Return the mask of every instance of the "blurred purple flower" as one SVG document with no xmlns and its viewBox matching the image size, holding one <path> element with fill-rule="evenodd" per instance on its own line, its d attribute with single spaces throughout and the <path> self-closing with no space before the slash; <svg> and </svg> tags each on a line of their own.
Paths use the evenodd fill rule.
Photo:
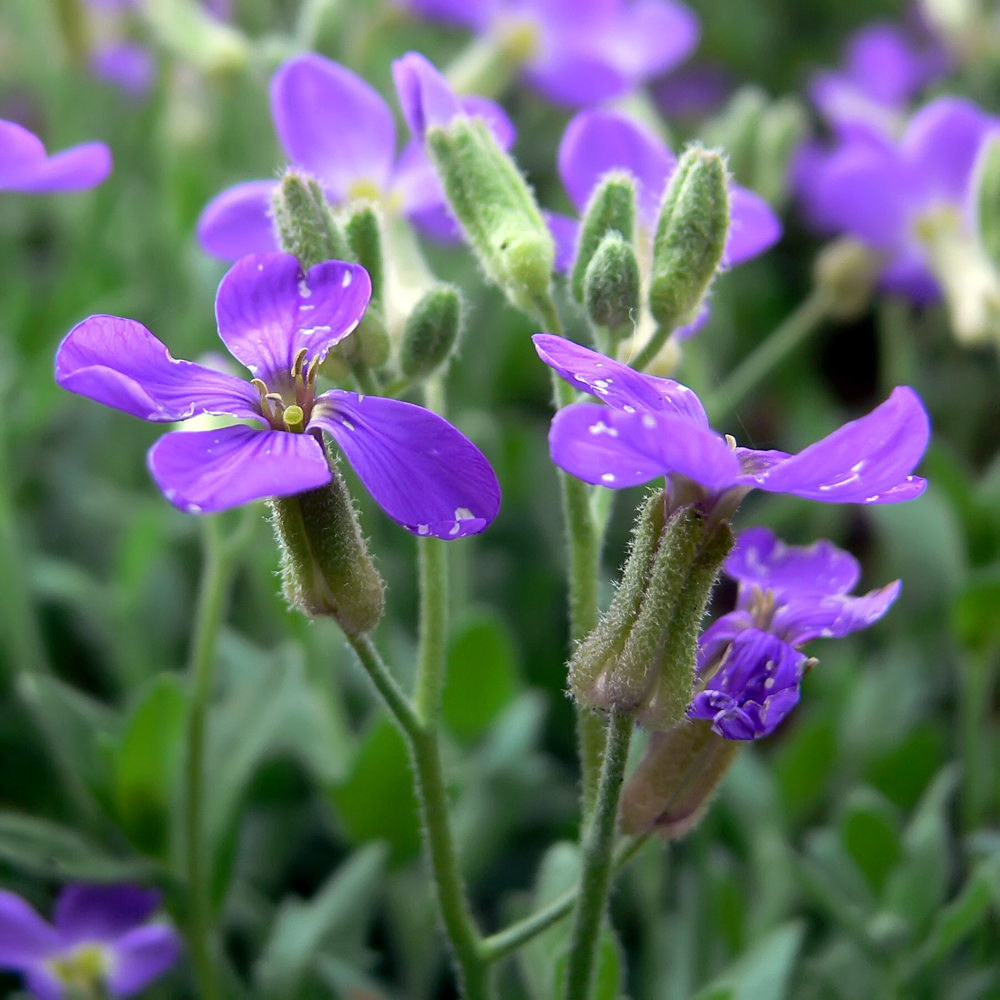
<svg viewBox="0 0 1000 1000">
<path fill-rule="evenodd" d="M 54 926 L 44 921 L 23 899 L 13 893 L 0 890 L 0 969 L 24 975 L 28 989 L 41 1000 L 61 1000 L 69 994 L 91 996 L 107 991 L 113 997 L 132 996 L 167 971 L 178 961 L 182 946 L 178 935 L 168 924 L 147 922 L 159 905 L 160 893 L 131 885 L 103 885 L 71 884 L 61 891 L 54 908 Z"/>
<path fill-rule="evenodd" d="M 338 204 L 360 197 L 380 201 L 389 213 L 402 212 L 424 234 L 440 240 L 458 240 L 459 230 L 449 211 L 436 173 L 417 140 L 408 143 L 396 160 L 396 130 L 392 110 L 378 92 L 349 70 L 320 56 L 307 53 L 289 60 L 276 72 L 271 84 L 271 106 L 277 133 L 290 162 L 317 177 L 331 203 Z M 270 217 L 272 196 L 279 182 L 275 179 L 244 182 L 217 195 L 204 210 L 198 224 L 198 239 L 207 253 L 232 261 L 246 254 L 268 252 L 279 248 Z M 513 143 L 514 129 L 499 106 L 479 98 L 466 98 L 461 105 L 468 113 L 485 115 L 505 149 Z"/>
<path fill-rule="evenodd" d="M 578 213 L 582 215 L 597 184 L 611 170 L 625 170 L 636 179 L 638 243 L 650 255 L 662 197 L 677 163 L 676 157 L 657 137 L 625 115 L 604 111 L 583 111 L 571 120 L 563 136 L 558 155 L 558 169 L 565 188 Z M 781 236 L 781 222 L 763 198 L 736 184 L 730 184 L 731 220 L 723 264 L 734 265 L 758 255 L 774 244 Z M 579 225 L 576 220 L 550 212 L 548 218 L 557 248 L 557 270 L 568 270 L 576 253 Z"/>
<path fill-rule="evenodd" d="M 1000 120 L 980 110 L 971 100 L 944 96 L 927 104 L 913 116 L 899 142 L 858 134 L 822 160 L 799 165 L 799 194 L 818 229 L 855 237 L 886 257 L 880 284 L 887 290 L 901 293 L 920 303 L 931 301 L 941 293 L 931 265 L 930 249 L 943 228 L 950 234 L 970 233 L 970 203 L 975 164 L 984 141 L 1000 129 Z"/>
<path fill-rule="evenodd" d="M 700 61 L 679 68 L 655 82 L 651 87 L 654 99 L 660 108 L 669 118 L 694 119 L 710 115 L 721 107 L 732 89 L 732 77 L 723 66 L 705 61 Z"/>
<path fill-rule="evenodd" d="M 884 615 L 900 593 L 900 580 L 857 598 L 849 595 L 861 575 L 856 559 L 825 540 L 806 547 L 787 546 L 764 527 L 744 530 L 724 569 L 739 585 L 736 610 L 721 617 L 706 630 L 699 643 L 698 674 L 703 686 L 688 711 L 688 717 L 711 720 L 715 731 L 725 738 L 737 740 L 756 739 L 770 734 L 796 704 L 806 658 L 796 648 L 816 638 L 842 637 L 870 626 Z"/>
<path fill-rule="evenodd" d="M 465 26 L 500 47 L 511 58 L 522 64 L 528 82 L 554 102 L 569 106 L 584 106 L 620 96 L 652 77 L 665 72 L 684 60 L 697 45 L 700 30 L 697 18 L 690 10 L 673 0 L 400 0 L 402 5 L 423 16 Z"/>
<path fill-rule="evenodd" d="M 549 433 L 550 455 L 557 466 L 589 483 L 617 489 L 638 485 L 662 475 L 687 496 L 693 483 L 701 488 L 700 499 L 709 509 L 724 499 L 738 501 L 753 488 L 822 501 L 869 504 L 899 502 L 920 496 L 927 482 L 911 474 L 927 447 L 930 423 L 918 395 L 908 387 L 896 387 L 889 399 L 863 418 L 852 421 L 797 454 L 741 448 L 709 427 L 704 409 L 695 392 L 677 382 L 637 372 L 626 365 L 549 333 L 532 337 L 540 358 L 576 389 L 596 395 L 607 405 L 579 402 L 557 412 Z"/>
<path fill-rule="evenodd" d="M 324 430 L 335 440 L 366 487 L 388 515 L 414 534 L 453 538 L 483 531 L 498 512 L 500 495 L 496 477 L 482 453 L 444 419 L 416 404 L 335 389 L 316 395 L 316 368 L 331 348 L 357 328 L 372 292 L 367 272 L 359 266 L 336 261 L 321 263 L 304 275 L 293 256 L 277 253 L 244 258 L 227 273 L 219 287 L 215 308 L 220 336 L 232 355 L 250 371 L 251 382 L 186 361 L 177 361 L 141 323 L 110 316 L 95 316 L 81 322 L 66 336 L 56 356 L 56 381 L 65 388 L 149 421 L 174 422 L 202 414 L 230 415 L 244 422 L 213 430 L 169 432 L 149 450 L 147 464 L 155 480 L 170 502 L 190 513 L 214 512 L 266 497 L 292 495 L 320 487 L 332 478 L 321 435 Z"/>
<path fill-rule="evenodd" d="M 95 76 L 116 86 L 126 94 L 132 97 L 141 97 L 148 93 L 153 83 L 156 69 L 154 57 L 148 49 L 135 43 L 122 42 L 102 45 L 94 49 L 91 55 L 90 63 Z"/>
<path fill-rule="evenodd" d="M 105 144 L 98 142 L 85 143 L 49 156 L 39 138 L 27 129 L 13 122 L 0 120 L 0 189 L 28 193 L 43 193 L 80 190 L 94 187 L 106 179 L 112 168 L 111 152 Z"/>
</svg>

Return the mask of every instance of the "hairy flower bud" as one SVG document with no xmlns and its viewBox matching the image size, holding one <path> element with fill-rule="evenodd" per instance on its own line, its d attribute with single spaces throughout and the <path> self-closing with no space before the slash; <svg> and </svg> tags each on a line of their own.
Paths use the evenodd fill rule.
<svg viewBox="0 0 1000 1000">
<path fill-rule="evenodd" d="M 450 207 L 461 225 L 467 240 L 488 278 L 501 287 L 514 305 L 529 312 L 543 312 L 550 296 L 550 279 L 555 257 L 554 243 L 542 217 L 532 192 L 511 157 L 503 150 L 486 124 L 480 119 L 459 115 L 445 125 L 428 128 L 426 134 L 427 149 L 441 179 Z"/>
<path fill-rule="evenodd" d="M 584 280 L 584 299 L 588 315 L 593 322 L 610 330 L 616 339 L 633 333 L 640 305 L 640 278 L 638 261 L 632 246 L 617 230 L 605 233 L 587 268 Z"/>
<path fill-rule="evenodd" d="M 352 260 L 364 267 L 368 273 L 372 283 L 372 302 L 383 306 L 385 279 L 385 267 L 384 263 L 382 225 L 377 209 L 371 203 L 363 202 L 352 207 L 348 213 L 344 229 Z"/>
<path fill-rule="evenodd" d="M 374 564 L 362 534 L 354 505 L 335 462 L 331 462 L 332 480 L 323 487 L 288 497 L 271 499 L 272 521 L 281 554 L 281 571 L 284 595 L 289 604 L 311 617 L 333 617 L 348 634 L 361 635 L 375 628 L 384 612 L 384 584 Z"/>
<path fill-rule="evenodd" d="M 295 256 L 306 271 L 317 264 L 329 260 L 355 261 L 341 226 L 334 217 L 319 185 L 315 179 L 300 171 L 288 169 L 274 195 L 273 211 L 282 250 Z"/>
<path fill-rule="evenodd" d="M 440 283 L 423 296 L 407 319 L 400 348 L 399 359 L 400 370 L 406 377 L 419 378 L 431 374 L 448 360 L 458 341 L 462 323 L 462 302 L 459 290 L 453 285 Z"/>
<path fill-rule="evenodd" d="M 604 178 L 592 194 L 582 221 L 572 275 L 572 291 L 577 302 L 583 304 L 585 300 L 585 277 L 587 269 L 601 242 L 607 233 L 617 231 L 626 243 L 633 243 L 635 238 L 636 206 L 636 191 L 634 178 L 626 172 L 613 172 Z"/>
<path fill-rule="evenodd" d="M 741 744 L 724 738 L 713 731 L 709 722 L 702 720 L 684 720 L 666 732 L 654 732 L 642 760 L 623 786 L 620 809 L 622 831 L 637 836 L 652 831 L 666 839 L 677 839 L 691 830 L 701 819 L 718 785 L 735 759 Z"/>
<path fill-rule="evenodd" d="M 687 149 L 681 158 L 667 188 L 661 209 L 654 244 L 654 256 L 649 296 L 650 312 L 662 328 L 671 330 L 694 321 L 722 259 L 729 226 L 729 199 L 725 164 L 719 153 L 694 146 Z"/>
</svg>

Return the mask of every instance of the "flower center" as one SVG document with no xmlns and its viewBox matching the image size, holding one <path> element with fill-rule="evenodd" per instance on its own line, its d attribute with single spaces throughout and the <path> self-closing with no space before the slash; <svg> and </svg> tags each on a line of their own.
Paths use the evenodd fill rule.
<svg viewBox="0 0 1000 1000">
<path fill-rule="evenodd" d="M 538 55 L 541 45 L 541 33 L 539 25 L 527 16 L 517 18 L 501 18 L 496 24 L 494 29 L 501 53 L 509 62 L 516 66 L 523 65 Z"/>
<path fill-rule="evenodd" d="M 306 367 L 307 348 L 301 348 L 296 355 L 290 372 L 291 382 L 283 387 L 285 391 L 271 391 L 265 382 L 256 378 L 251 381 L 259 393 L 261 413 L 272 429 L 301 434 L 308 425 L 315 400 L 315 382 L 320 358 L 313 358 Z"/>
<path fill-rule="evenodd" d="M 52 959 L 47 963 L 51 972 L 70 990 L 90 996 L 99 996 L 101 986 L 110 968 L 110 957 L 104 948 L 96 944 L 81 944 L 72 951 Z"/>
<path fill-rule="evenodd" d="M 366 200 L 375 203 L 380 203 L 383 197 L 383 192 L 379 186 L 371 178 L 359 178 L 350 184 L 347 192 L 349 201 L 360 200 Z"/>
</svg>

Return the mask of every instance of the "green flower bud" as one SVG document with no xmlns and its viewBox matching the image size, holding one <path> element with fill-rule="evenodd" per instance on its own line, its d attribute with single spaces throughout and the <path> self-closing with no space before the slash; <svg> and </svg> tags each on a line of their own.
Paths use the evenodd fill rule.
<svg viewBox="0 0 1000 1000">
<path fill-rule="evenodd" d="M 672 330 L 695 319 L 721 261 L 729 226 L 729 201 L 725 163 L 719 153 L 694 146 L 684 152 L 667 188 L 661 210 L 654 242 L 654 256 L 649 295 L 650 312 L 661 327 Z"/>
<path fill-rule="evenodd" d="M 737 741 L 726 740 L 713 731 L 709 721 L 684 719 L 672 729 L 652 734 L 644 756 L 623 787 L 620 806 L 621 826 L 624 834 L 639 835 L 652 831 L 669 840 L 681 837 L 697 825 L 706 810 L 717 787 L 735 759 L 741 744 Z"/>
<path fill-rule="evenodd" d="M 195 0 L 147 0 L 140 9 L 154 37 L 167 49 L 203 71 L 211 73 L 243 69 L 248 64 L 251 53 L 251 44 L 245 35 L 234 27 L 214 18 Z"/>
<path fill-rule="evenodd" d="M 792 158 L 808 128 L 808 117 L 801 103 L 796 97 L 788 96 L 774 102 L 767 107 L 761 118 L 756 139 L 755 156 L 750 186 L 772 205 L 781 205 L 787 199 L 789 170 Z"/>
<path fill-rule="evenodd" d="M 399 364 L 402 374 L 411 378 L 420 378 L 432 373 L 448 360 L 459 339 L 462 323 L 462 303 L 459 290 L 453 285 L 441 283 L 432 288 L 418 303 L 406 321 L 399 356 Z"/>
<path fill-rule="evenodd" d="M 331 461 L 332 481 L 325 486 L 293 496 L 271 499 L 272 521 L 281 554 L 281 572 L 284 595 L 289 604 L 311 617 L 333 617 L 348 634 L 361 635 L 375 628 L 384 612 L 384 584 L 367 549 L 352 500 L 335 461 Z"/>
<path fill-rule="evenodd" d="M 273 199 L 273 212 L 282 250 L 297 257 L 303 269 L 307 271 L 318 263 L 329 260 L 355 261 L 341 226 L 334 217 L 319 184 L 305 173 L 290 168 L 284 175 Z"/>
<path fill-rule="evenodd" d="M 820 252 L 814 264 L 813 277 L 816 285 L 825 292 L 830 301 L 829 316 L 844 321 L 856 319 L 865 313 L 869 306 L 882 265 L 881 257 L 865 244 L 851 237 L 841 237 L 827 244 Z"/>
<path fill-rule="evenodd" d="M 632 712 L 647 729 L 668 729 L 682 719 L 691 699 L 700 625 L 711 590 L 734 541 L 728 521 L 709 526 L 703 513 L 692 505 L 681 506 L 662 522 L 663 493 L 651 496 L 642 509 L 633 534 L 632 549 L 620 588 L 607 614 L 577 650 L 570 663 L 570 685 L 576 699 L 591 708 Z"/>
<path fill-rule="evenodd" d="M 531 190 L 512 159 L 501 148 L 485 123 L 480 119 L 458 116 L 446 125 L 427 129 L 427 149 L 440 177 L 449 203 L 465 234 L 467 240 L 488 278 L 502 288 L 512 303 L 522 310 L 544 314 L 550 301 L 550 279 L 555 257 L 554 244 Z"/>
<path fill-rule="evenodd" d="M 617 231 L 626 242 L 635 243 L 636 198 L 635 181 L 629 173 L 615 172 L 608 175 L 597 187 L 591 197 L 582 221 L 571 281 L 574 298 L 583 305 L 585 299 L 585 273 L 602 240 L 609 231 Z"/>
<path fill-rule="evenodd" d="M 638 262 L 632 245 L 617 231 L 609 231 L 605 235 L 587 267 L 584 281 L 586 310 L 591 320 L 598 325 L 609 329 L 616 340 L 633 333 L 640 306 L 641 283 Z"/>
<path fill-rule="evenodd" d="M 383 241 L 381 220 L 375 207 L 369 203 L 361 203 L 351 208 L 346 221 L 345 230 L 346 240 L 351 252 L 351 260 L 355 261 L 365 268 L 371 280 L 372 288 L 372 302 L 382 304 L 384 299 L 385 271 L 383 252 Z"/>
</svg>

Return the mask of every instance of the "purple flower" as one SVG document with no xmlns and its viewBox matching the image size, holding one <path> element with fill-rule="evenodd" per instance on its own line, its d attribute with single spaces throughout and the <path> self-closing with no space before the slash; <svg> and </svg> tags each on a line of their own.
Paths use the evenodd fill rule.
<svg viewBox="0 0 1000 1000">
<path fill-rule="evenodd" d="M 131 97 L 141 97 L 148 93 L 154 81 L 155 69 L 155 61 L 149 50 L 138 44 L 124 42 L 101 45 L 93 50 L 90 61 L 92 70 L 98 78 L 114 85 Z"/>
<path fill-rule="evenodd" d="M 527 81 L 553 101 L 568 106 L 588 106 L 626 93 L 650 78 L 667 71 L 687 57 L 697 45 L 700 27 L 694 14 L 675 0 L 401 0 L 404 6 L 424 16 L 463 25 L 502 50 L 509 59 L 523 66 Z"/>
<path fill-rule="evenodd" d="M 673 154 L 661 140 L 625 115 L 603 111 L 584 111 L 575 116 L 568 125 L 559 150 L 558 169 L 565 188 L 578 213 L 583 214 L 593 191 L 601 179 L 611 170 L 624 170 L 633 175 L 637 185 L 638 244 L 650 255 L 662 197 L 677 163 Z M 781 223 L 765 200 L 739 185 L 730 184 L 731 222 L 724 260 L 726 264 L 738 264 L 759 254 L 774 244 L 781 236 Z M 557 248 L 557 268 L 566 271 L 574 259 L 579 229 L 577 221 L 551 214 L 549 220 Z"/>
<path fill-rule="evenodd" d="M 549 333 L 532 337 L 540 358 L 575 388 L 598 396 L 606 406 L 582 401 L 557 412 L 549 433 L 550 455 L 557 466 L 588 483 L 615 488 L 634 486 L 663 475 L 686 495 L 692 482 L 701 488 L 701 501 L 709 508 L 725 498 L 737 501 L 753 488 L 827 502 L 888 503 L 912 499 L 924 492 L 926 481 L 911 474 L 927 447 L 930 423 L 918 395 L 909 387 L 897 387 L 888 400 L 864 417 L 848 423 L 795 455 L 736 447 L 735 442 L 711 430 L 703 406 L 694 391 L 674 381 L 640 373 L 619 362 Z"/>
<path fill-rule="evenodd" d="M 290 59 L 278 70 L 271 83 L 271 107 L 277 133 L 289 161 L 317 178 L 331 202 L 338 205 L 359 197 L 379 201 L 389 214 L 403 213 L 423 234 L 445 241 L 459 239 L 459 230 L 447 206 L 437 174 L 417 141 L 410 142 L 396 159 L 396 128 L 391 107 L 368 83 L 338 64 L 312 53 Z M 205 251 L 231 261 L 249 253 L 261 253 L 279 249 L 271 218 L 271 202 L 278 180 L 245 181 L 217 195 L 204 210 L 198 224 L 198 238 Z M 479 98 L 467 98 L 462 105 L 467 112 L 481 115 L 488 104 L 487 118 L 504 147 L 513 144 L 514 128 L 498 106 Z"/>
<path fill-rule="evenodd" d="M 104 143 L 94 142 L 78 145 L 49 156 L 39 138 L 27 129 L 13 122 L 0 120 L 0 189 L 28 193 L 42 193 L 79 190 L 93 187 L 104 181 L 112 169 L 111 151 Z"/>
<path fill-rule="evenodd" d="M 498 512 L 500 493 L 494 472 L 480 451 L 444 419 L 421 407 L 397 400 L 333 389 L 316 394 L 317 367 L 330 349 L 355 329 L 368 303 L 372 287 L 363 267 L 336 261 L 321 263 L 304 275 L 294 257 L 280 253 L 243 258 L 224 277 L 215 300 L 219 334 L 232 355 L 250 371 L 251 382 L 186 361 L 173 360 L 165 346 L 137 321 L 98 315 L 81 322 L 67 336 L 56 354 L 56 381 L 65 388 L 149 421 L 174 422 L 202 414 L 227 414 L 243 421 L 220 429 L 169 432 L 149 450 L 147 465 L 167 499 L 184 511 L 195 513 L 218 511 L 260 498 L 292 495 L 322 486 L 332 478 L 322 441 L 323 430 L 335 440 L 364 484 L 389 516 L 413 533 L 452 539 L 484 530 Z"/>
<path fill-rule="evenodd" d="M 30 991 L 41 1000 L 60 1000 L 68 994 L 93 996 L 105 989 L 113 997 L 132 996 L 172 967 L 181 954 L 181 939 L 168 924 L 147 922 L 159 906 L 160 893 L 131 885 L 112 886 L 72 884 L 61 891 L 54 908 L 54 926 L 46 922 L 19 896 L 0 889 L 0 969 L 23 974 Z"/>
<path fill-rule="evenodd" d="M 755 739 L 770 734 L 797 703 L 801 676 L 808 660 L 796 648 L 816 638 L 842 637 L 877 622 L 888 610 L 900 592 L 900 580 L 857 598 L 849 595 L 861 575 L 856 559 L 825 540 L 804 548 L 785 545 L 764 527 L 744 530 L 724 569 L 739 585 L 736 610 L 720 617 L 700 638 L 698 667 L 699 679 L 704 685 L 688 709 L 688 717 L 711 720 L 715 731 L 725 738 L 737 740 Z"/>
<path fill-rule="evenodd" d="M 824 231 L 852 235 L 886 257 L 880 283 L 886 289 L 904 294 L 921 303 L 938 296 L 940 279 L 946 280 L 933 256 L 940 240 L 975 242 L 967 220 L 976 159 L 985 140 L 1000 129 L 1000 120 L 981 111 L 973 102 L 961 98 L 944 97 L 931 102 L 914 115 L 899 142 L 860 135 L 842 144 L 833 154 L 798 165 L 799 189 L 811 217 Z"/>
</svg>

